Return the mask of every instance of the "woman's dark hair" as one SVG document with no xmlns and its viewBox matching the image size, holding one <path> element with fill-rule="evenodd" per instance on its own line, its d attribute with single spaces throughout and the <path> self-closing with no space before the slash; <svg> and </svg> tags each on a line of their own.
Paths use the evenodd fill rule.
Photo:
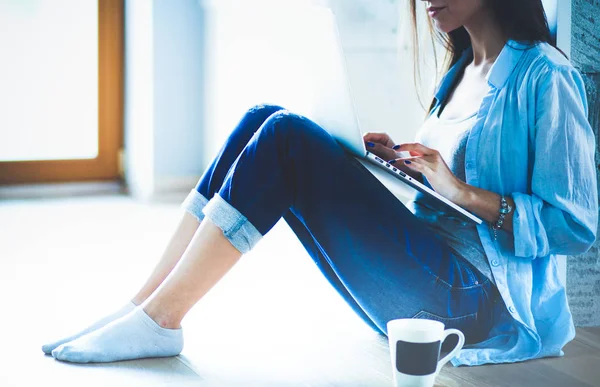
<svg viewBox="0 0 600 387">
<path fill-rule="evenodd" d="M 484 0 L 501 29 L 505 39 L 519 41 L 533 44 L 539 42 L 546 42 L 557 48 L 552 39 L 543 5 L 541 0 Z M 470 37 L 465 28 L 461 27 L 447 34 L 437 31 L 432 24 L 431 18 L 427 18 L 429 30 L 433 39 L 437 39 L 446 49 L 446 56 L 442 74 L 446 73 L 459 59 L 464 51 L 471 46 Z M 409 0 L 413 34 L 415 83 L 420 82 L 419 59 L 419 43 L 417 13 L 417 0 Z M 429 109 L 433 108 L 433 102 Z"/>
</svg>

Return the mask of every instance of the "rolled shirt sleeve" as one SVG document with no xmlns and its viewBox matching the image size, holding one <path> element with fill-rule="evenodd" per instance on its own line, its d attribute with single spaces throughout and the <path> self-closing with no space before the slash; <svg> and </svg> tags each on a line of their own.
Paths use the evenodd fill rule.
<svg viewBox="0 0 600 387">
<path fill-rule="evenodd" d="M 538 79 L 535 108 L 534 159 L 530 193 L 512 192 L 515 205 L 513 230 L 515 255 L 519 257 L 533 258 L 546 256 L 550 254 L 579 254 L 588 250 L 595 241 L 598 221 L 598 199 L 595 160 L 595 137 L 587 118 L 587 102 L 583 80 L 577 71 L 570 67 L 562 66 L 545 68 Z"/>
</svg>

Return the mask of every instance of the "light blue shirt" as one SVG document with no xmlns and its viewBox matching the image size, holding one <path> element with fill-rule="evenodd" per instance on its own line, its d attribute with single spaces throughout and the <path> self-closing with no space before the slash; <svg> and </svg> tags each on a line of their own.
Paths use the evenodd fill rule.
<svg viewBox="0 0 600 387">
<path fill-rule="evenodd" d="M 508 41 L 487 76 L 490 90 L 483 100 L 467 142 L 465 160 L 466 183 L 470 185 L 512 197 L 515 202 L 513 232 L 499 231 L 497 242 L 486 222 L 476 228 L 507 311 L 496 324 L 487 340 L 465 349 L 451 362 L 455 365 L 474 365 L 486 363 L 513 362 L 548 356 L 563 356 L 562 347 L 574 338 L 575 331 L 565 289 L 559 278 L 556 255 L 578 255 L 588 250 L 595 241 L 598 223 L 598 198 L 595 162 L 595 137 L 587 118 L 587 100 L 582 78 L 565 57 L 550 45 L 543 43 L 532 45 Z M 469 49 L 443 78 L 436 94 L 436 107 L 447 98 L 453 82 L 473 55 Z"/>
</svg>

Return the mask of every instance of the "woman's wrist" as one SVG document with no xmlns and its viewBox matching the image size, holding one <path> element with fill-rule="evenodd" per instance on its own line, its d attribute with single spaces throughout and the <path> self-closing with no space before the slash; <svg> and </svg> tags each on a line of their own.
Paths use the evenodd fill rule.
<svg viewBox="0 0 600 387">
<path fill-rule="evenodd" d="M 460 181 L 455 198 L 448 198 L 456 204 L 478 216 L 486 222 L 495 224 L 498 220 L 499 216 L 499 210 L 501 207 L 501 195 L 493 192 L 469 185 Z M 505 195 L 505 199 L 507 203 L 507 207 L 511 207 L 511 211 L 503 217 L 502 229 L 507 232 L 512 232 L 513 228 L 513 218 L 516 206 L 511 195 Z"/>
</svg>

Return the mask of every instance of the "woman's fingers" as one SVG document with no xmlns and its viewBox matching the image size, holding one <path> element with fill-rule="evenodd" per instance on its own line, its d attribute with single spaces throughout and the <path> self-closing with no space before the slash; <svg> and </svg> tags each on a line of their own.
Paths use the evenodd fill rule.
<svg viewBox="0 0 600 387">
<path fill-rule="evenodd" d="M 415 172 L 419 172 L 423 175 L 426 175 L 426 170 L 428 167 L 424 164 L 420 162 L 423 160 L 417 159 L 410 160 L 402 159 L 396 159 L 395 161 L 394 159 L 392 165 L 396 166 L 398 168 L 404 167 L 410 170 Z"/>
<path fill-rule="evenodd" d="M 371 143 L 377 143 L 390 148 L 395 145 L 387 133 L 373 133 L 369 132 L 369 133 L 364 134 L 363 138 L 366 144 Z"/>
<path fill-rule="evenodd" d="M 373 141 L 375 142 L 386 141 L 390 138 L 389 137 L 386 133 L 380 133 L 368 132 L 363 135 L 364 140 L 367 141 Z"/>
<path fill-rule="evenodd" d="M 397 157 L 395 151 L 390 148 L 378 143 L 368 142 L 367 143 L 367 150 L 372 153 L 385 160 L 389 160 Z"/>
<path fill-rule="evenodd" d="M 432 165 L 431 161 L 427 159 L 427 156 L 412 156 L 409 158 L 395 158 L 394 160 L 390 160 L 389 163 L 395 165 L 404 165 L 414 171 L 425 173 L 428 169 L 432 169 Z"/>
<path fill-rule="evenodd" d="M 397 160 L 398 159 L 409 159 L 419 157 L 421 156 L 414 156 L 409 153 L 411 152 L 405 151 L 395 151 Z"/>
<path fill-rule="evenodd" d="M 434 154 L 436 151 L 423 145 L 419 143 L 405 143 L 399 145 L 397 151 L 405 151 L 410 152 L 411 155 L 427 155 Z"/>
<path fill-rule="evenodd" d="M 397 160 L 393 160 L 393 164 L 403 164 L 415 170 L 420 171 L 425 165 L 420 163 L 417 159 L 408 160 L 406 159 L 395 159 Z"/>
</svg>

